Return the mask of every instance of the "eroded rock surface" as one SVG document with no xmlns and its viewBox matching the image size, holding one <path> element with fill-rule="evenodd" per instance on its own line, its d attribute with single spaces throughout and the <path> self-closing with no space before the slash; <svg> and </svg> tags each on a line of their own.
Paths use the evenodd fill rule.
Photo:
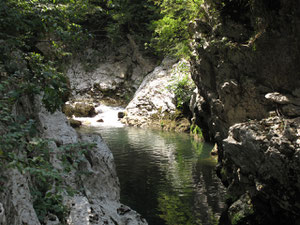
<svg viewBox="0 0 300 225">
<path fill-rule="evenodd" d="M 267 224 L 269 220 L 277 224 L 294 224 L 297 219 L 300 215 L 300 206 L 298 200 L 300 196 L 299 190 L 300 186 L 300 117 L 295 119 L 284 119 L 277 117 L 273 117 L 259 121 L 253 121 L 234 125 L 230 128 L 228 137 L 223 142 L 223 153 L 222 168 L 220 172 L 221 179 L 227 184 L 229 192 L 233 196 L 240 196 L 242 202 L 246 192 L 250 197 L 249 202 L 251 202 L 252 214 L 254 210 L 261 215 L 260 221 L 256 221 L 257 224 Z M 231 211 L 234 211 L 235 205 L 231 205 Z M 265 201 L 261 202 L 262 198 Z"/>
<path fill-rule="evenodd" d="M 71 84 L 73 98 L 78 99 L 94 99 L 94 101 L 101 100 L 106 100 L 111 104 L 119 104 L 115 101 L 125 101 L 134 94 L 135 90 L 138 88 L 146 74 L 152 71 L 155 65 L 154 60 L 143 55 L 132 37 L 128 35 L 128 41 L 120 44 L 120 46 L 112 46 L 104 43 L 96 48 L 88 49 L 75 59 L 73 61 L 67 73 Z"/>
<path fill-rule="evenodd" d="M 278 8 L 270 9 L 265 1 L 254 1 L 252 10 L 247 4 L 235 2 L 226 4 L 222 7 L 215 0 L 206 1 L 204 9 L 206 16 L 202 19 L 190 24 L 190 31 L 194 38 L 195 56 L 192 61 L 192 75 L 200 94 L 203 98 L 201 102 L 202 109 L 199 115 L 203 123 L 209 130 L 211 138 L 220 141 L 227 136 L 228 128 L 238 122 L 246 121 L 250 119 L 261 119 L 267 117 L 270 111 L 277 111 L 279 101 L 283 103 L 284 97 L 288 100 L 282 108 L 281 114 L 294 117 L 299 116 L 299 98 L 298 94 L 300 83 L 299 76 L 300 66 L 298 62 L 299 54 L 298 41 L 300 33 L 299 28 L 300 19 L 294 12 L 299 11 L 299 3 L 293 2 L 278 1 Z M 214 8 L 219 9 L 220 15 L 208 13 Z M 292 23 L 284 22 L 287 14 Z M 275 16 L 276 12 L 283 16 Z M 203 27 L 210 27 L 209 31 Z M 259 23 L 256 19 L 259 14 Z"/>
<path fill-rule="evenodd" d="M 147 123 L 148 121 L 151 122 L 151 116 L 158 115 L 156 114 L 171 113 L 169 114 L 175 113 L 176 105 L 175 107 L 174 99 L 175 95 L 171 91 L 167 89 L 168 84 L 171 79 L 172 67 L 177 61 L 170 59 L 165 59 L 160 66 L 155 68 L 153 72 L 146 76 L 136 93 L 134 97 L 128 105 L 125 110 L 125 116 L 124 120 L 127 124 L 132 125 L 140 126 Z"/>
<path fill-rule="evenodd" d="M 128 105 L 125 110 L 125 117 L 121 120 L 126 124 L 134 126 L 164 126 L 163 121 L 164 119 L 173 120 L 176 116 L 176 104 L 174 90 L 171 86 L 173 82 L 180 79 L 187 74 L 180 70 L 180 67 L 184 65 L 189 68 L 189 63 L 183 60 L 178 62 L 173 59 L 167 58 L 163 60 L 160 66 L 156 67 L 153 72 L 152 72 L 146 76 L 139 88 L 136 92 L 133 98 Z M 183 130 L 189 129 L 190 124 L 188 120 L 181 119 L 183 120 L 176 122 L 183 125 Z"/>
<path fill-rule="evenodd" d="M 34 103 L 37 120 L 38 120 L 41 137 L 45 138 L 50 140 L 49 145 L 51 149 L 50 161 L 57 170 L 63 170 L 64 166 L 60 156 L 63 153 L 58 148 L 68 144 L 74 144 L 79 142 L 94 143 L 96 146 L 86 152 L 80 162 L 76 171 L 75 167 L 67 173 L 63 172 L 63 181 L 73 189 L 77 191 L 74 196 L 65 193 L 63 203 L 68 209 L 67 224 L 74 225 L 98 225 L 109 224 L 113 225 L 117 224 L 124 225 L 143 225 L 147 223 L 138 213 L 126 206 L 120 203 L 120 188 L 118 178 L 116 172 L 112 154 L 100 136 L 92 134 L 91 135 L 85 134 L 86 135 L 77 134 L 75 130 L 71 127 L 65 115 L 61 112 L 49 113 L 41 104 L 39 99 Z M 8 169 L 5 173 L 7 180 L 4 191 L 0 196 L 0 217 L 1 225 L 16 225 L 25 224 L 40 225 L 36 212 L 33 207 L 33 202 L 29 186 L 35 185 L 31 180 L 29 175 L 25 172 L 21 173 L 16 169 Z M 48 225 L 61 224 L 57 216 L 48 212 L 44 222 Z"/>
<path fill-rule="evenodd" d="M 218 143 L 219 166 L 218 170 L 223 182 L 227 185 L 233 196 L 232 201 L 229 206 L 228 216 L 232 224 L 299 224 L 299 194 L 300 190 L 298 173 L 300 165 L 299 156 L 299 137 L 296 119 L 300 116 L 299 106 L 300 68 L 299 60 L 300 54 L 299 44 L 300 32 L 299 2 L 278 0 L 271 4 L 267 1 L 224 1 L 223 5 L 214 0 L 204 2 L 203 9 L 204 16 L 190 24 L 189 30 L 194 39 L 194 57 L 192 61 L 192 76 L 198 88 L 197 118 L 206 136 Z M 247 213 L 233 214 L 243 209 L 248 209 Z"/>
<path fill-rule="evenodd" d="M 1 209 L 2 213 L 0 213 L 0 219 L 1 225 L 9 225 L 7 224 L 16 225 L 25 224 L 40 225 L 38 218 L 32 204 L 33 203 L 30 191 L 28 182 L 28 178 L 22 174 L 16 169 L 10 169 L 12 170 L 2 171 L 1 175 L 8 178 L 7 182 L 2 186 L 4 191 L 0 193 L 0 198 L 2 202 Z"/>
</svg>

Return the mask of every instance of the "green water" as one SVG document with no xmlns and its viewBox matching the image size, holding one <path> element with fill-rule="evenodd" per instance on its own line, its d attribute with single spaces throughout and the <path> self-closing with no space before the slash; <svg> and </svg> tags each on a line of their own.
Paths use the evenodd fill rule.
<svg viewBox="0 0 300 225">
<path fill-rule="evenodd" d="M 208 225 L 217 224 L 217 218 L 219 217 L 224 206 L 224 200 L 225 190 L 214 172 L 216 160 L 210 156 L 210 152 L 213 146 L 209 144 L 198 142 L 186 134 L 181 134 L 129 127 L 95 127 L 93 128 L 83 128 L 80 130 L 99 133 L 103 138 L 113 153 L 115 160 L 118 175 L 121 187 L 121 202 L 129 206 L 140 213 L 147 220 L 150 225 Z"/>
</svg>

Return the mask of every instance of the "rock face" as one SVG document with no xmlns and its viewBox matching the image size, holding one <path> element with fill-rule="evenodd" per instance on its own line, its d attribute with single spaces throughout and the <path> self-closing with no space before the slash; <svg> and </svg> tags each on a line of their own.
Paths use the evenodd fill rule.
<svg viewBox="0 0 300 225">
<path fill-rule="evenodd" d="M 248 215 L 253 224 L 267 224 L 271 221 L 275 224 L 295 224 L 300 215 L 300 206 L 299 202 L 300 196 L 300 118 L 292 119 L 284 119 L 277 117 L 272 117 L 259 121 L 254 121 L 233 125 L 229 131 L 229 135 L 223 142 L 223 155 L 222 168 L 220 172 L 220 177 L 228 187 L 228 192 L 234 196 L 242 196 L 239 201 L 245 203 L 248 201 L 248 211 L 253 213 L 255 211 L 261 214 L 259 219 L 255 218 L 251 218 L 251 213 Z M 245 210 L 235 210 L 240 204 L 235 203 L 229 209 L 231 220 L 238 215 L 245 212 Z M 241 217 L 240 223 L 246 219 Z M 245 196 L 249 196 L 245 202 Z"/>
<path fill-rule="evenodd" d="M 224 5 L 214 0 L 206 1 L 203 10 L 203 18 L 190 24 L 189 30 L 194 39 L 193 43 L 195 56 L 192 60 L 192 76 L 199 90 L 197 109 L 197 119 L 206 136 L 218 143 L 219 166 L 218 171 L 223 183 L 227 185 L 233 196 L 228 216 L 232 224 L 267 224 L 271 221 L 277 224 L 294 224 L 299 223 L 299 177 L 296 171 L 300 168 L 299 153 L 299 143 L 289 139 L 284 132 L 291 132 L 284 127 L 292 126 L 291 138 L 299 139 L 297 120 L 300 115 L 299 110 L 300 65 L 298 61 L 300 54 L 299 44 L 300 32 L 299 1 L 289 1 L 277 0 L 271 3 L 267 0 L 259 1 L 224 1 Z M 275 129 L 281 123 L 283 127 L 282 133 Z M 236 208 L 245 209 L 243 213 Z M 270 116 L 274 119 L 264 119 Z M 250 119 L 256 121 L 247 123 Z M 234 214 L 235 210 L 241 214 Z M 277 215 L 283 215 L 282 219 Z M 289 222 L 285 223 L 284 218 Z M 292 118 L 297 118 L 292 122 Z"/>
<path fill-rule="evenodd" d="M 150 58 L 142 55 L 132 37 L 128 35 L 128 41 L 117 46 L 113 47 L 105 43 L 97 48 L 89 49 L 73 60 L 72 64 L 68 70 L 67 75 L 69 77 L 73 98 L 77 99 L 84 98 L 93 98 L 94 100 L 103 100 L 107 99 L 111 104 L 118 100 L 126 101 L 130 98 L 141 83 L 145 75 L 154 69 L 154 61 Z"/>
<path fill-rule="evenodd" d="M 298 62 L 299 54 L 299 19 L 296 15 L 299 10 L 299 3 L 292 3 L 278 0 L 276 6 L 270 7 L 266 1 L 254 1 L 252 9 L 248 4 L 234 2 L 226 4 L 222 7 L 217 5 L 217 1 L 211 0 L 206 3 L 206 12 L 215 7 L 220 11 L 220 15 L 206 14 L 206 19 L 200 20 L 190 24 L 190 31 L 194 37 L 195 57 L 192 64 L 193 78 L 199 89 L 199 93 L 203 98 L 201 105 L 202 110 L 200 116 L 205 124 L 209 129 L 211 137 L 216 140 L 221 140 L 226 137 L 229 127 L 237 122 L 241 122 L 250 119 L 261 119 L 267 116 L 269 111 L 276 110 L 278 105 L 265 98 L 266 94 L 275 92 L 295 98 L 297 94 L 296 90 L 300 85 L 299 75 L 300 67 Z M 203 28 L 203 24 L 211 28 L 209 32 Z M 300 116 L 294 111 L 292 116 Z M 261 19 L 256 20 L 257 16 Z M 294 105 L 295 101 L 290 103 Z"/>
<path fill-rule="evenodd" d="M 187 61 L 183 61 L 175 62 L 177 61 L 166 57 L 163 61 L 160 66 L 156 67 L 153 72 L 147 75 L 143 81 L 139 88 L 136 92 L 133 98 L 128 105 L 125 110 L 125 117 L 121 120 L 126 124 L 134 126 L 164 126 L 164 124 L 160 124 L 165 119 L 171 119 L 176 117 L 176 104 L 174 91 L 170 85 L 178 80 L 182 77 L 187 75 L 180 70 L 180 66 L 184 64 L 189 67 L 189 63 Z M 182 121 L 189 130 L 189 120 L 185 121 Z"/>
<path fill-rule="evenodd" d="M 7 224 L 16 225 L 25 224 L 40 225 L 40 223 L 33 207 L 29 186 L 27 178 L 16 169 L 12 169 L 1 174 L 2 176 L 6 176 L 10 179 L 3 185 L 5 191 L 1 193 L 0 198 L 2 202 L 2 218 L 1 225 L 9 225 Z"/>
<path fill-rule="evenodd" d="M 41 137 L 52 140 L 48 143 L 52 153 L 50 159 L 53 166 L 59 170 L 63 169 L 63 163 L 59 157 L 61 153 L 57 147 L 80 142 L 94 143 L 95 147 L 87 151 L 79 164 L 77 172 L 72 168 L 64 177 L 64 182 L 77 191 L 75 195 L 64 195 L 64 204 L 68 209 L 68 214 L 66 220 L 69 225 L 89 225 L 93 224 L 98 225 L 106 224 L 135 225 L 143 225 L 147 223 L 139 214 L 119 202 L 120 196 L 120 189 L 112 154 L 100 136 L 96 135 L 85 135 L 77 134 L 75 130 L 70 126 L 64 114 L 60 112 L 56 112 L 50 115 L 38 100 L 35 104 L 35 114 L 39 123 Z M 6 171 L 8 179 L 4 187 L 4 191 L 0 197 L 0 219 L 1 225 L 40 224 L 33 206 L 32 197 L 29 188 L 32 183 L 30 177 L 25 173 L 21 173 L 16 169 Z M 46 218 L 45 224 L 49 225 L 60 224 L 61 222 L 56 216 L 49 213 Z"/>
</svg>

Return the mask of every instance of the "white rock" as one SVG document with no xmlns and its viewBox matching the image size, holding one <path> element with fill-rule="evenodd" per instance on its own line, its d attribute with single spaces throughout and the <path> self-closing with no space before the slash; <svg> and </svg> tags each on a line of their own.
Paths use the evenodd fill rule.
<svg viewBox="0 0 300 225">
<path fill-rule="evenodd" d="M 96 147 L 86 152 L 80 162 L 77 170 L 73 169 L 63 177 L 64 182 L 72 188 L 79 191 L 77 196 L 70 196 L 66 194 L 64 197 L 64 203 L 68 208 L 70 212 L 67 219 L 69 225 L 98 225 L 109 224 L 113 225 L 117 224 L 121 225 L 125 224 L 140 225 L 146 225 L 147 223 L 138 213 L 125 206 L 120 203 L 120 187 L 115 168 L 113 156 L 111 152 L 100 136 L 96 135 L 79 135 L 68 123 L 65 115 L 61 112 L 49 113 L 41 104 L 40 98 L 37 98 L 35 102 L 36 116 L 40 125 L 41 137 L 52 140 L 48 145 L 52 149 L 50 157 L 50 161 L 58 170 L 63 168 L 62 163 L 59 158 L 60 151 L 59 146 L 67 144 L 73 144 L 79 142 L 87 142 L 96 144 Z M 33 202 L 29 187 L 30 181 L 30 177 L 20 173 L 17 169 L 9 169 L 5 174 L 8 180 L 5 184 L 4 192 L 0 194 L 0 225 L 22 225 L 20 224 L 40 225 L 37 215 L 33 207 Z M 48 225 L 61 224 L 55 215 L 49 214 L 44 223 Z"/>
<path fill-rule="evenodd" d="M 153 72 L 147 75 L 138 89 L 135 94 L 133 98 L 126 108 L 126 116 L 122 121 L 130 125 L 141 126 L 151 122 L 151 117 L 155 114 L 162 117 L 165 112 L 171 114 L 175 113 L 176 108 L 175 101 L 175 95 L 169 86 L 172 84 L 174 78 L 178 78 L 184 76 L 178 68 L 183 63 L 190 65 L 185 61 L 181 61 L 177 62 L 173 59 L 165 58 L 160 66 L 156 67 Z"/>
</svg>

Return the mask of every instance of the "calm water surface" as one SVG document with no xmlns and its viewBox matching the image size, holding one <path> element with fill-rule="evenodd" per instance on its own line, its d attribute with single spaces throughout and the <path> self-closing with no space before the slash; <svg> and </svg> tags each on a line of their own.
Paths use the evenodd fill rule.
<svg viewBox="0 0 300 225">
<path fill-rule="evenodd" d="M 93 127 L 83 128 L 80 130 L 99 133 L 103 138 L 113 153 L 115 160 L 117 171 L 121 186 L 121 202 L 131 207 L 145 217 L 150 225 L 162 225 L 166 224 L 171 225 L 210 225 L 215 224 L 224 206 L 224 198 L 225 192 L 222 185 L 216 176 L 214 170 L 216 162 L 209 154 L 213 146 L 205 143 L 198 142 L 186 134 L 181 134 L 129 127 L 99 127 Z"/>
<path fill-rule="evenodd" d="M 159 130 L 142 129 L 131 127 L 124 127 L 117 119 L 117 115 L 121 108 L 104 106 L 102 105 L 96 109 L 99 113 L 95 118 L 76 118 L 83 121 L 87 125 L 80 129 L 83 132 L 90 132 L 99 133 L 103 138 L 113 153 L 115 160 L 117 171 L 121 186 L 121 202 L 131 207 L 145 217 L 150 225 L 212 225 L 217 223 L 217 219 L 220 215 L 224 206 L 224 200 L 225 190 L 215 174 L 215 167 L 216 163 L 215 159 L 210 156 L 210 152 L 213 146 L 205 143 L 197 142 L 187 134 L 157 131 Z M 104 119 L 103 123 L 95 122 L 100 118 Z"/>
</svg>

